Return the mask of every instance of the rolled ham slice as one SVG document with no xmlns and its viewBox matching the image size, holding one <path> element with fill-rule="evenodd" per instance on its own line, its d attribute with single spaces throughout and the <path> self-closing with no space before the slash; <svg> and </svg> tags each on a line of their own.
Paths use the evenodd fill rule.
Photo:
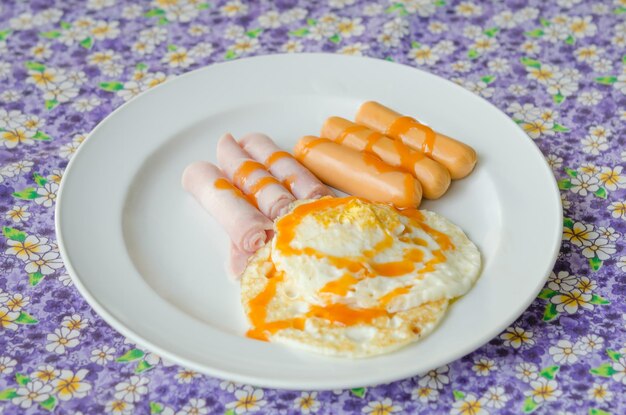
<svg viewBox="0 0 626 415">
<path fill-rule="evenodd" d="M 344 192 L 376 202 L 389 203 L 399 208 L 414 208 L 420 205 L 422 194 L 421 184 L 409 173 L 390 166 L 371 154 L 358 151 L 338 144 L 328 139 L 309 136 L 305 136 L 299 140 L 294 150 L 295 158 L 326 183 Z"/>
<path fill-rule="evenodd" d="M 412 118 L 401 114 L 374 101 L 369 101 L 361 105 L 355 117 L 356 122 L 393 138 L 400 140 L 409 147 L 420 151 L 445 166 L 449 171 L 452 179 L 459 179 L 468 175 L 473 169 L 477 160 L 477 155 L 473 148 L 452 138 L 437 132 Z"/>
<path fill-rule="evenodd" d="M 238 279 L 247 267 L 248 261 L 253 254 L 248 252 L 242 251 L 231 241 L 230 248 L 230 254 L 228 264 L 228 270 L 230 274 L 233 279 Z"/>
<path fill-rule="evenodd" d="M 251 133 L 238 140 L 245 151 L 257 161 L 263 163 L 268 170 L 289 189 L 294 196 L 298 199 L 314 199 L 326 196 L 334 196 L 333 192 L 319 180 L 305 167 L 296 160 L 292 155 L 287 152 L 282 150 L 266 135 L 258 133 Z"/>
<path fill-rule="evenodd" d="M 395 140 L 373 130 L 340 117 L 329 117 L 321 129 L 321 136 L 332 140 L 342 145 L 361 151 L 368 152 L 377 156 L 392 166 L 399 167 L 413 174 L 421 183 L 424 197 L 428 199 L 436 199 L 442 196 L 449 187 L 451 180 L 450 174 L 444 166 L 421 153 L 410 148 L 399 140 Z"/>
<path fill-rule="evenodd" d="M 184 170 L 182 178 L 182 185 L 185 190 L 194 196 L 197 201 L 216 219 L 229 235 L 233 244 L 241 251 L 253 254 L 266 243 L 272 235 L 273 223 L 249 202 L 240 191 L 231 184 L 217 166 L 207 162 L 195 162 Z"/>
<path fill-rule="evenodd" d="M 218 164 L 227 176 L 244 194 L 248 195 L 252 202 L 258 207 L 260 211 L 272 220 L 288 211 L 290 205 L 295 199 L 291 193 L 265 169 L 264 165 L 252 159 L 248 153 L 244 151 L 230 134 L 225 134 L 217 143 L 217 154 Z"/>
</svg>

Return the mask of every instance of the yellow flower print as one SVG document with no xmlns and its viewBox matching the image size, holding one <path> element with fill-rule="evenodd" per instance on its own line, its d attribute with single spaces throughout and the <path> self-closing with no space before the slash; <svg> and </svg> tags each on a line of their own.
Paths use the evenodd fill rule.
<svg viewBox="0 0 626 415">
<path fill-rule="evenodd" d="M 302 392 L 300 397 L 296 398 L 294 402 L 294 407 L 298 410 L 305 415 L 317 412 L 321 406 L 320 402 L 316 400 L 317 396 L 317 392 Z"/>
<path fill-rule="evenodd" d="M 608 208 L 609 211 L 614 218 L 619 218 L 626 219 L 626 201 L 618 201 L 610 204 Z"/>
<path fill-rule="evenodd" d="M 59 378 L 53 382 L 58 398 L 64 401 L 74 398 L 80 398 L 86 396 L 87 392 L 92 388 L 90 384 L 83 381 L 88 372 L 86 369 L 81 369 L 75 373 L 70 370 L 62 370 Z"/>
<path fill-rule="evenodd" d="M 226 408 L 233 409 L 236 414 L 238 415 L 259 410 L 263 406 L 268 402 L 263 399 L 264 393 L 262 389 L 256 389 L 251 386 L 247 385 L 235 392 L 235 396 L 238 400 L 226 404 Z"/>
<path fill-rule="evenodd" d="M 363 408 L 362 412 L 366 414 L 373 415 L 390 415 L 401 411 L 403 409 L 399 406 L 394 404 L 390 398 L 386 398 L 381 401 L 373 401 L 369 402 L 367 406 Z"/>
<path fill-rule="evenodd" d="M 603 184 L 606 189 L 613 191 L 617 190 L 618 188 L 622 188 L 626 187 L 626 177 L 622 176 L 623 166 L 618 166 L 613 168 L 606 167 L 602 168 L 601 172 L 598 177 Z"/>
<path fill-rule="evenodd" d="M 483 398 L 479 399 L 473 394 L 469 393 L 461 400 L 454 402 L 453 407 L 450 413 L 456 415 L 488 415 L 488 413 L 483 407 L 485 402 Z"/>
<path fill-rule="evenodd" d="M 18 326 L 14 322 L 19 316 L 21 312 L 11 311 L 5 307 L 0 307 L 0 328 L 5 329 L 16 330 Z"/>
<path fill-rule="evenodd" d="M 35 132 L 31 130 L 26 129 L 22 127 L 20 127 L 7 131 L 2 132 L 1 137 L 4 142 L 5 146 L 10 149 L 15 147 L 19 144 L 23 144 L 30 145 L 34 144 L 34 140 L 32 138 L 35 134 Z"/>
<path fill-rule="evenodd" d="M 509 327 L 506 332 L 500 335 L 500 338 L 504 340 L 504 345 L 509 346 L 515 349 L 519 348 L 523 345 L 532 345 L 536 342 L 533 339 L 533 332 L 527 331 L 520 327 Z"/>
<path fill-rule="evenodd" d="M 50 251 L 51 247 L 47 243 L 47 238 L 38 238 L 33 235 L 29 235 L 23 242 L 12 240 L 8 240 L 7 243 L 10 247 L 4 253 L 15 256 L 23 261 L 31 260 L 35 260 L 39 258 L 39 255 Z"/>
<path fill-rule="evenodd" d="M 573 314 L 577 312 L 579 308 L 593 309 L 593 305 L 589 303 L 593 296 L 589 293 L 584 293 L 578 289 L 573 289 L 572 291 L 565 293 L 560 293 L 554 297 L 550 298 L 550 302 L 556 306 L 556 310 L 560 313 L 565 312 L 569 314 Z"/>
<path fill-rule="evenodd" d="M 592 241 L 598 238 L 599 234 L 593 230 L 593 225 L 586 225 L 580 222 L 575 222 L 572 228 L 564 227 L 563 236 L 563 240 L 566 240 L 579 247 L 592 245 Z"/>
</svg>

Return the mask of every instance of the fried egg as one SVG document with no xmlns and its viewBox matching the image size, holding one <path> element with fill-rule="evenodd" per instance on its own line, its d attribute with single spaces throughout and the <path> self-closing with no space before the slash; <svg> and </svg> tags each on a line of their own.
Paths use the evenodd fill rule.
<svg viewBox="0 0 626 415">
<path fill-rule="evenodd" d="M 466 293 L 480 274 L 481 259 L 478 249 L 457 226 L 438 214 L 423 210 L 409 210 L 399 211 L 388 205 L 374 203 L 354 197 L 342 197 L 295 202 L 291 211 L 275 222 L 275 235 L 271 242 L 254 255 L 242 276 L 242 303 L 251 326 L 249 337 L 281 343 L 328 355 L 351 357 L 364 357 L 391 351 L 418 339 L 430 332 L 445 314 L 449 301 Z"/>
</svg>

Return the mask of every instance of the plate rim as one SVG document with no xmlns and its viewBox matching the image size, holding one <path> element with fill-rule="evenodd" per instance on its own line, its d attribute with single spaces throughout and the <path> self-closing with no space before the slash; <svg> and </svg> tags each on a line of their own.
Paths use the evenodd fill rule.
<svg viewBox="0 0 626 415">
<path fill-rule="evenodd" d="M 83 283 L 72 262 L 66 249 L 60 212 L 63 208 L 65 185 L 77 160 L 84 151 L 91 137 L 97 133 L 109 120 L 124 110 L 139 97 L 145 97 L 165 87 L 170 88 L 174 83 L 212 67 L 260 59 L 298 59 L 299 56 L 370 61 L 394 66 L 398 65 L 425 75 L 434 77 L 454 87 L 460 93 L 466 93 L 479 100 L 506 117 L 509 124 L 526 135 L 522 128 L 500 109 L 484 98 L 443 77 L 413 66 L 397 62 L 392 62 L 373 57 L 349 56 L 332 53 L 277 53 L 259 55 L 210 64 L 179 75 L 165 83 L 156 86 L 123 103 L 100 121 L 88 134 L 84 142 L 69 161 L 60 184 L 55 209 L 55 230 L 57 242 L 65 267 L 74 285 L 84 299 L 103 320 L 115 330 L 138 345 L 174 363 L 189 367 L 202 373 L 222 379 L 265 387 L 292 390 L 303 390 L 302 385 L 294 385 L 290 382 L 271 378 L 265 378 L 224 370 L 199 363 L 169 351 L 136 333 L 123 322 L 108 311 L 106 306 L 97 299 Z M 549 186 L 557 202 L 555 219 L 557 224 L 554 231 L 551 258 L 542 278 L 533 289 L 534 295 L 530 296 L 516 307 L 513 317 L 487 331 L 483 337 L 492 339 L 517 319 L 532 303 L 544 285 L 557 260 L 561 245 L 562 231 L 563 213 L 559 190 L 555 179 L 551 180 Z M 328 382 L 308 381 L 306 390 L 325 390 L 379 385 L 419 375 L 410 369 L 391 374 L 379 373 L 375 382 L 355 380 L 351 382 L 333 383 L 328 387 Z M 489 340 L 462 346 L 444 362 L 439 362 L 435 367 L 453 362 L 487 344 Z M 550 177 L 554 178 L 553 172 L 540 149 L 529 137 L 528 144 Z"/>
</svg>

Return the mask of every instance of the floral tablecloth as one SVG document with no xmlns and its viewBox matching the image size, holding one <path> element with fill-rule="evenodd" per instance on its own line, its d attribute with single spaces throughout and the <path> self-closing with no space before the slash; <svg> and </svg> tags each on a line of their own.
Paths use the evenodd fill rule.
<svg viewBox="0 0 626 415">
<path fill-rule="evenodd" d="M 381 415 L 403 413 L 483 415 L 489 413 L 626 414 L 626 189 L 626 142 L 624 138 L 626 114 L 626 1 L 561 0 L 505 1 L 407 0 L 380 2 L 350 0 L 249 2 L 205 0 L 112 0 L 64 1 L 2 1 L 0 13 L 0 218 L 3 228 L 0 245 L 0 413 L 124 414 L 309 413 L 323 414 L 358 413 Z M 53 216 L 56 194 L 65 167 L 89 131 L 107 114 L 133 96 L 176 75 L 215 62 L 259 54 L 307 51 L 366 55 L 419 67 L 454 81 L 494 103 L 519 123 L 546 156 L 558 181 L 564 206 L 563 245 L 553 273 L 533 305 L 509 328 L 474 353 L 431 372 L 383 386 L 319 392 L 272 390 L 211 378 L 171 364 L 129 342 L 100 319 L 78 294 L 63 266 L 55 240 Z"/>
</svg>

